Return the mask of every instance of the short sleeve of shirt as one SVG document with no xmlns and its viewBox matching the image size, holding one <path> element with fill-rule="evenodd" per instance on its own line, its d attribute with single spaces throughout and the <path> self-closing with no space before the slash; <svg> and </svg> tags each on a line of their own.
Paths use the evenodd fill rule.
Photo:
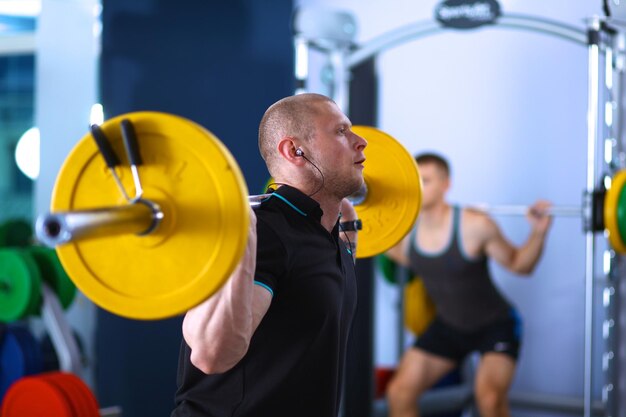
<svg viewBox="0 0 626 417">
<path fill-rule="evenodd" d="M 278 289 L 280 276 L 283 276 L 286 270 L 287 254 L 286 249 L 275 230 L 270 224 L 270 219 L 260 214 L 257 217 L 257 257 L 256 264 L 255 281 L 268 287 L 274 294 Z"/>
</svg>

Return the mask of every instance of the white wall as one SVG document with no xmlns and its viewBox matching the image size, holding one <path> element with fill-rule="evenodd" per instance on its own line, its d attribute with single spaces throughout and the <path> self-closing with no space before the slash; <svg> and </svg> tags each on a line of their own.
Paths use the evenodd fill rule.
<svg viewBox="0 0 626 417">
<path fill-rule="evenodd" d="M 461 203 L 528 204 L 541 197 L 560 205 L 580 205 L 586 181 L 587 48 L 541 34 L 497 28 L 487 28 L 467 32 L 449 32 L 407 44 L 382 54 L 377 63 L 380 84 L 379 127 L 401 140 L 411 153 L 434 149 L 448 156 L 453 166 L 453 185 L 449 201 Z M 492 270 L 497 284 L 519 309 L 525 321 L 525 341 L 514 386 L 518 391 L 582 396 L 583 386 L 584 276 L 584 236 L 580 219 L 558 218 L 554 222 L 541 263 L 530 279 L 519 279 L 495 265 Z M 415 21 L 431 20 L 436 1 L 299 0 L 301 7 L 323 6 L 353 12 L 359 23 L 357 41 L 361 44 L 385 32 Z M 601 0 L 501 0 L 503 12 L 537 15 L 585 28 L 584 18 L 602 14 Z M 377 279 L 376 362 L 382 366 L 396 363 L 396 337 L 393 324 L 397 290 Z M 527 236 L 528 226 L 523 218 L 497 218 L 501 228 L 514 243 L 523 243 Z M 594 356 L 596 398 L 601 388 L 600 345 Z M 313 73 L 310 86 L 325 92 Z"/>
</svg>

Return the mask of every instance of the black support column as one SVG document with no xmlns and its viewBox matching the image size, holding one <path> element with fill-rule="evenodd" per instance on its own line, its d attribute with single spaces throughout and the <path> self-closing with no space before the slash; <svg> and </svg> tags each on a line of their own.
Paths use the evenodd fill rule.
<svg viewBox="0 0 626 417">
<path fill-rule="evenodd" d="M 369 417 L 373 416 L 374 388 L 374 283 L 373 258 L 357 260 L 357 277 L 358 301 L 357 310 L 348 346 L 348 357 L 346 373 L 346 384 L 344 400 L 344 417 Z M 377 83 L 374 60 L 368 60 L 354 69 L 352 73 L 353 78 L 350 85 L 349 116 L 354 125 L 362 125 L 377 126 Z"/>
</svg>

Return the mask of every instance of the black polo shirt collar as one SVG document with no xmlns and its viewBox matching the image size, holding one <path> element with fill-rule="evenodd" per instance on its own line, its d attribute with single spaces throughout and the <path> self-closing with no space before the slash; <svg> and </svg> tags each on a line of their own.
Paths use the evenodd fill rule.
<svg viewBox="0 0 626 417">
<path fill-rule="evenodd" d="M 299 190 L 288 185 L 281 185 L 278 189 L 273 191 L 269 199 L 276 198 L 281 200 L 299 214 L 306 217 L 314 221 L 321 222 L 323 211 L 317 201 L 306 195 Z"/>
</svg>

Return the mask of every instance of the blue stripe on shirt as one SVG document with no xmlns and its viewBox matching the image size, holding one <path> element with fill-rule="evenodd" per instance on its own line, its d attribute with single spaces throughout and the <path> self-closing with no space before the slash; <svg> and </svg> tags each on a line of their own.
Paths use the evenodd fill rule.
<svg viewBox="0 0 626 417">
<path fill-rule="evenodd" d="M 254 284 L 255 284 L 260 286 L 266 289 L 270 292 L 270 293 L 273 298 L 274 294 L 272 288 L 271 288 L 267 285 L 259 281 L 256 281 L 255 279 Z"/>
</svg>

